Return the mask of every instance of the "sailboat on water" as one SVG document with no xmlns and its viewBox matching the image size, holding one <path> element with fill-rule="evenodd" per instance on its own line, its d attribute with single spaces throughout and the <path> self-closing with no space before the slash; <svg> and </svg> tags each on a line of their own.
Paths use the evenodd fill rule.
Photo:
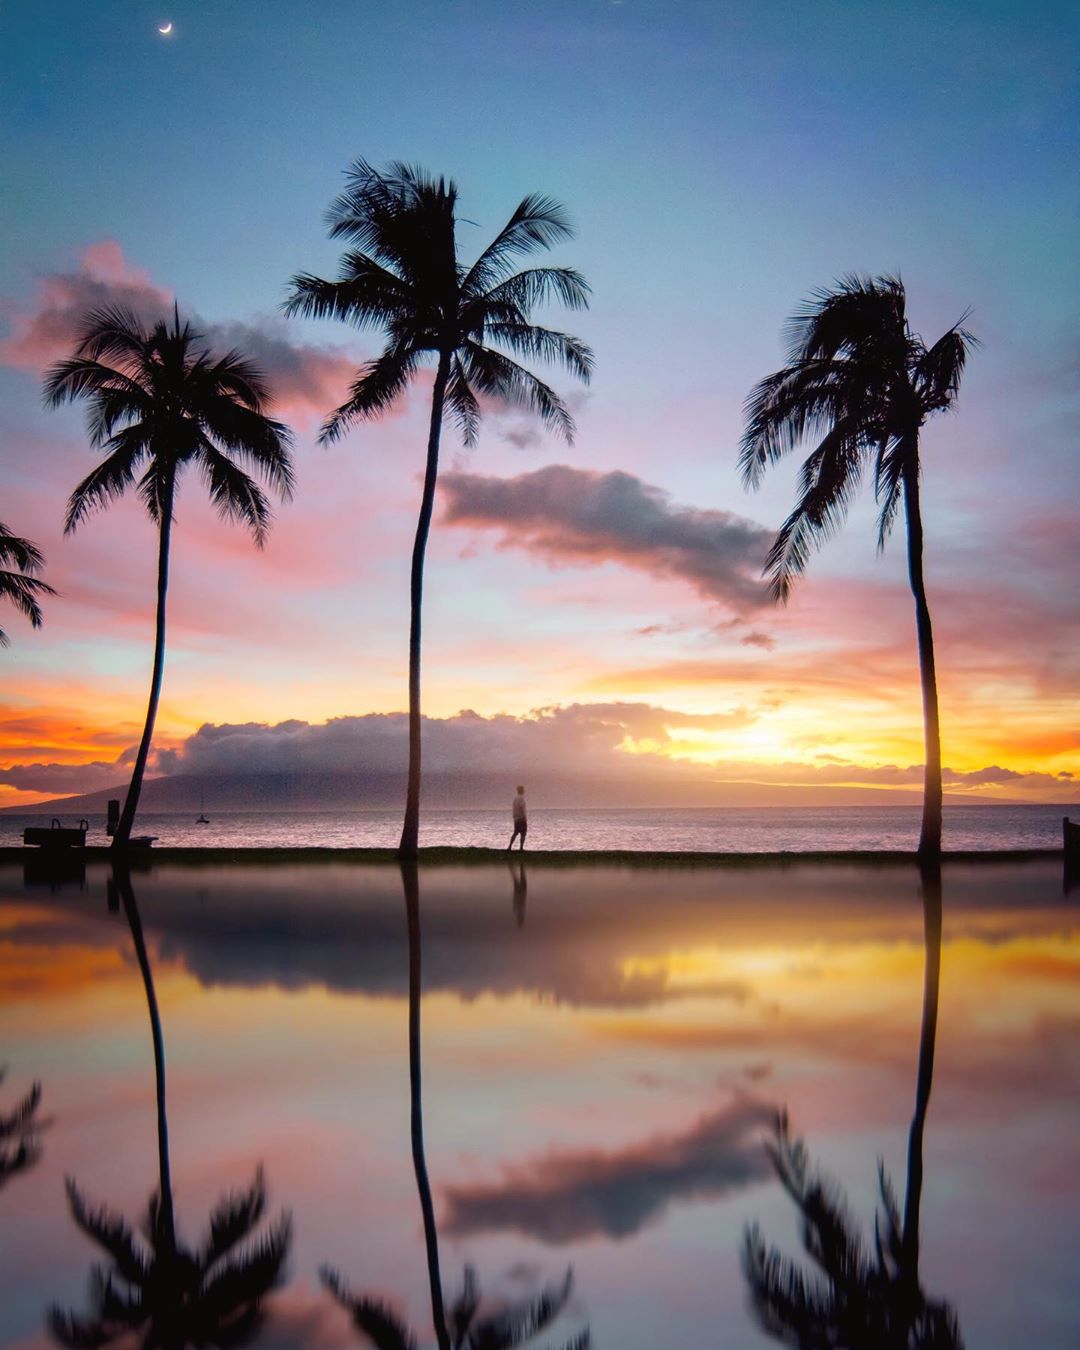
<svg viewBox="0 0 1080 1350">
<path fill-rule="evenodd" d="M 211 823 L 205 813 L 204 791 L 201 787 L 200 792 L 200 812 L 196 820 L 196 824 L 204 825 Z"/>
</svg>

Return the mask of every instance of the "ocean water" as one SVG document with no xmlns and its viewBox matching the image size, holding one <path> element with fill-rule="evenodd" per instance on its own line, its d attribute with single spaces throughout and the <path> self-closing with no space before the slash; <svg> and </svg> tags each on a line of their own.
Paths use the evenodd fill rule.
<svg viewBox="0 0 1080 1350">
<path fill-rule="evenodd" d="M 37 884 L 15 863 L 0 865 L 0 1113 L 10 1116 L 38 1081 L 42 1127 L 0 1191 L 0 1347 L 47 1350 L 46 1309 L 90 1310 L 90 1268 L 110 1258 L 72 1221 L 64 1179 L 139 1230 L 167 1142 L 179 1243 L 201 1245 L 219 1199 L 266 1177 L 267 1212 L 233 1254 L 251 1253 L 283 1211 L 292 1215 L 286 1262 L 255 1345 L 270 1350 L 340 1350 L 365 1343 L 319 1280 L 324 1265 L 407 1320 L 420 1346 L 434 1345 L 420 1196 L 410 1146 L 410 1120 L 420 1113 L 444 1288 L 452 1299 L 473 1267 L 488 1308 L 534 1296 L 573 1270 L 574 1293 L 539 1346 L 566 1346 L 588 1325 L 594 1346 L 633 1350 L 768 1350 L 753 1316 L 741 1255 L 750 1226 L 806 1269 L 795 1211 L 765 1152 L 779 1110 L 848 1209 L 867 1260 L 872 1260 L 880 1162 L 902 1204 L 920 1199 L 918 1279 L 927 1299 L 950 1310 L 971 1350 L 1075 1350 L 1080 1314 L 1076 1261 L 1080 1232 L 1080 929 L 1056 859 L 946 862 L 940 884 L 921 882 L 915 865 L 878 868 L 860 860 L 685 868 L 529 864 L 528 855 L 499 864 L 399 867 L 358 862 L 154 864 L 125 879 L 96 862 L 72 885 Z M 917 1127 L 923 1170 L 908 1176 L 908 1139 Z M 152 1028 L 164 1046 L 159 1119 Z"/>
<path fill-rule="evenodd" d="M 692 808 L 530 809 L 527 847 L 536 850 L 599 850 L 727 852 L 900 851 L 916 849 L 921 818 L 918 806 L 874 806 L 835 808 Z M 136 832 L 155 835 L 162 847 L 396 847 L 400 834 L 401 812 L 395 809 L 322 812 L 217 812 L 208 804 L 209 825 L 197 825 L 193 814 L 140 814 Z M 1080 820 L 1080 805 L 946 805 L 943 842 L 949 851 L 1060 848 L 1062 815 Z M 509 811 L 431 809 L 422 814 L 421 846 L 504 847 L 511 834 Z M 20 844 L 24 825 L 49 825 L 48 815 L 0 815 L 0 845 Z M 89 843 L 106 843 L 104 815 L 90 816 Z M 64 815 L 62 824 L 76 824 L 76 817 Z"/>
</svg>

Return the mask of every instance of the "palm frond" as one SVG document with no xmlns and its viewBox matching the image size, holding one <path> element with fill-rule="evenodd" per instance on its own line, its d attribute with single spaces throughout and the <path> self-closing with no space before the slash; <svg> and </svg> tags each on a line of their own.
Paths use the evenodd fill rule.
<svg viewBox="0 0 1080 1350">
<path fill-rule="evenodd" d="M 486 291 L 503 279 L 507 268 L 516 258 L 539 249 L 549 249 L 559 242 L 572 237 L 573 231 L 563 207 L 552 198 L 541 194 L 528 194 L 518 205 L 505 225 L 468 270 L 462 284 L 463 293 L 468 294 Z"/>
<path fill-rule="evenodd" d="M 490 308 L 510 304 L 526 315 L 536 307 L 555 300 L 572 310 L 584 310 L 588 308 L 591 289 L 585 279 L 577 270 L 566 267 L 525 269 L 478 294 L 474 303 Z M 464 293 L 466 306 L 474 299 L 466 289 Z"/>
<path fill-rule="evenodd" d="M 137 1243 L 134 1233 L 123 1218 L 104 1206 L 90 1207 L 81 1194 L 73 1178 L 67 1177 L 65 1183 L 70 1211 L 76 1224 L 88 1237 L 109 1254 L 119 1274 L 130 1283 L 144 1283 L 149 1271 L 149 1262 Z"/>
<path fill-rule="evenodd" d="M 291 1241 L 291 1218 L 286 1214 L 256 1243 L 210 1270 L 199 1294 L 199 1316 L 207 1326 L 217 1326 L 250 1314 L 281 1281 Z"/>
<path fill-rule="evenodd" d="M 471 386 L 482 393 L 515 406 L 523 407 L 537 414 L 543 422 L 561 434 L 568 444 L 572 444 L 575 428 L 573 419 L 560 397 L 548 386 L 527 370 L 500 352 L 469 340 L 462 349 L 463 365 Z"/>
<path fill-rule="evenodd" d="M 535 1297 L 512 1305 L 475 1324 L 468 1341 L 470 1350 L 514 1350 L 530 1341 L 553 1323 L 568 1302 L 572 1288 L 572 1271 L 568 1269 L 562 1283 L 548 1287 Z"/>
<path fill-rule="evenodd" d="M 219 451 L 207 440 L 201 449 L 199 461 L 211 500 L 222 519 L 246 526 L 251 532 L 257 547 L 263 548 L 273 516 L 268 499 L 256 482 L 235 463 Z M 155 483 L 154 492 L 159 491 Z"/>
<path fill-rule="evenodd" d="M 331 282 L 309 274 L 299 274 L 292 279 L 292 290 L 283 307 L 286 315 L 313 318 L 335 318 L 358 327 L 382 324 L 409 310 L 409 292 L 401 279 L 374 260 L 361 253 L 350 253 L 343 258 L 342 277 Z"/>
<path fill-rule="evenodd" d="M 942 336 L 934 345 L 924 352 L 916 367 L 915 375 L 921 397 L 927 413 L 948 408 L 956 398 L 968 357 L 979 344 L 979 340 L 959 324 Z"/>
<path fill-rule="evenodd" d="M 327 444 L 337 441 L 355 421 L 377 417 L 388 410 L 406 390 L 418 363 L 419 353 L 407 346 L 390 345 L 379 357 L 362 367 L 345 403 L 333 412 L 324 425 L 319 436 L 320 443 Z"/>
<path fill-rule="evenodd" d="M 560 364 L 584 383 L 589 384 L 593 367 L 593 355 L 591 349 L 579 339 L 570 335 L 527 323 L 495 321 L 485 326 L 488 338 L 529 359 L 538 359 L 553 364 Z"/>
<path fill-rule="evenodd" d="M 794 312 L 784 328 L 791 363 L 815 360 L 833 360 L 842 355 L 850 356 L 858 352 L 868 343 L 901 343 L 906 339 L 905 296 L 904 287 L 898 278 L 887 276 L 872 278 L 850 274 L 838 280 L 833 289 L 818 290 Z"/>
<path fill-rule="evenodd" d="M 208 1269 L 225 1256 L 239 1242 L 251 1233 L 258 1224 L 264 1212 L 266 1203 L 265 1175 L 260 1165 L 251 1186 L 247 1190 L 228 1193 L 220 1199 L 210 1216 L 209 1230 L 200 1250 L 198 1259 L 203 1269 Z"/>
<path fill-rule="evenodd" d="M 416 1350 L 416 1342 L 410 1330 L 394 1311 L 384 1303 L 371 1297 L 354 1295 L 343 1282 L 337 1272 L 328 1266 L 322 1266 L 319 1271 L 321 1282 L 338 1303 L 350 1314 L 356 1327 L 366 1336 L 376 1350 Z"/>
<path fill-rule="evenodd" d="M 290 449 L 293 435 L 287 426 L 251 408 L 234 402 L 232 398 L 220 394 L 205 399 L 201 419 L 203 429 L 216 446 L 257 470 L 283 501 L 291 500 L 295 486 Z"/>
<path fill-rule="evenodd" d="M 468 382 L 460 357 L 455 353 L 452 361 L 446 388 L 446 405 L 457 423 L 465 446 L 470 447 L 475 444 L 479 430 L 480 416 L 480 409 L 478 401 Z"/>
</svg>

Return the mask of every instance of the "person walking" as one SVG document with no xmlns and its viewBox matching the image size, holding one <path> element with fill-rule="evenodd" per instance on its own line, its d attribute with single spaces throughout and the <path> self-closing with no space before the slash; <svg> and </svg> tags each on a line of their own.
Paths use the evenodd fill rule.
<svg viewBox="0 0 1080 1350">
<path fill-rule="evenodd" d="M 524 794 L 525 790 L 523 786 L 517 785 L 517 794 L 512 801 L 513 832 L 508 847 L 508 851 L 512 849 L 514 841 L 520 834 L 520 850 L 524 849 L 527 831 L 527 814 Z"/>
</svg>

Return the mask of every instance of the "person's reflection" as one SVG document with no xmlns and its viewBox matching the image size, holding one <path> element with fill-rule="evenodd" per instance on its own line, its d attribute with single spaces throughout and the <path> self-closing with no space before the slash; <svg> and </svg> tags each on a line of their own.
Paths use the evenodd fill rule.
<svg viewBox="0 0 1080 1350">
<path fill-rule="evenodd" d="M 41 1157 L 40 1133 L 48 1122 L 42 1120 L 39 1114 L 42 1090 L 40 1082 L 34 1082 L 29 1090 L 10 1113 L 0 1114 L 0 1188 L 17 1175 L 31 1168 Z M 6 1076 L 6 1068 L 0 1065 L 0 1084 Z"/>
<path fill-rule="evenodd" d="M 933 1075 L 938 1011 L 942 925 L 942 891 L 940 865 L 930 865 L 921 874 L 925 954 L 924 983 L 915 1106 L 909 1133 L 907 1182 L 902 1216 L 892 1184 L 882 1167 L 879 1174 L 881 1201 L 872 1251 L 866 1247 L 837 1188 L 813 1170 L 803 1142 L 790 1135 L 786 1113 L 778 1115 L 775 1137 L 767 1147 L 778 1177 L 800 1212 L 803 1246 L 824 1279 L 804 1274 L 797 1264 L 766 1244 L 756 1223 L 744 1235 L 743 1266 L 756 1319 L 765 1333 L 798 1347 L 838 1347 L 847 1350 L 962 1350 L 962 1337 L 954 1310 L 945 1302 L 927 1298 L 920 1278 L 919 1227 L 923 1184 L 923 1143 Z"/>
<path fill-rule="evenodd" d="M 423 1218 L 432 1319 L 439 1350 L 513 1350 L 532 1341 L 554 1323 L 567 1304 L 572 1290 L 572 1273 L 569 1269 L 560 1285 L 545 1288 L 539 1295 L 480 1316 L 481 1295 L 474 1269 L 466 1267 L 462 1289 L 448 1308 L 444 1301 L 437 1230 L 425 1152 L 423 1130 L 421 1032 L 422 966 L 418 863 L 400 863 L 407 922 L 409 971 L 409 1014 L 408 1027 L 411 1141 L 414 1172 Z M 319 1273 L 325 1287 L 350 1314 L 356 1327 L 377 1350 L 414 1350 L 420 1340 L 380 1297 L 353 1293 L 335 1269 L 325 1265 Z M 585 1327 L 562 1350 L 588 1350 L 591 1335 Z"/>
<path fill-rule="evenodd" d="M 520 859 L 509 863 L 513 886 L 512 907 L 516 923 L 519 928 L 524 926 L 526 917 L 527 895 L 527 879 L 524 860 Z"/>
<path fill-rule="evenodd" d="M 142 1331 L 142 1346 L 176 1350 L 189 1346 L 240 1346 L 252 1340 L 262 1325 L 264 1296 L 280 1281 L 291 1240 L 291 1220 L 286 1213 L 256 1236 L 266 1205 L 266 1190 L 261 1167 L 250 1189 L 223 1197 L 212 1212 L 205 1241 L 196 1249 L 188 1249 L 178 1238 L 174 1212 L 169 1153 L 164 1039 L 154 982 L 129 869 L 115 864 L 109 884 L 109 909 L 124 908 L 143 982 L 152 1036 L 155 1073 L 159 1181 L 138 1236 L 119 1214 L 87 1202 L 72 1177 L 66 1181 L 71 1214 L 78 1227 L 109 1256 L 109 1268 L 97 1268 L 91 1284 L 91 1311 L 86 1317 L 54 1307 L 48 1318 L 53 1337 L 64 1346 L 102 1346 Z"/>
</svg>

